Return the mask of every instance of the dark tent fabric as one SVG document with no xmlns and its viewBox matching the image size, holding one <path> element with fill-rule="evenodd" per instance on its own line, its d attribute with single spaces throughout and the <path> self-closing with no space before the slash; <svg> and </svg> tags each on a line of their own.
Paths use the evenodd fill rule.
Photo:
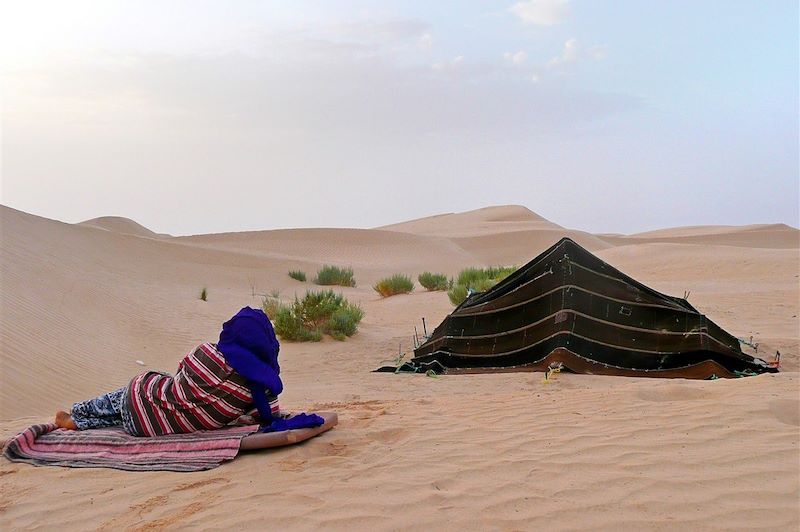
<svg viewBox="0 0 800 532">
<path fill-rule="evenodd" d="M 402 371 L 449 373 L 513 371 L 543 371 L 554 364 L 562 364 L 564 370 L 578 373 L 635 376 L 695 378 L 703 379 L 741 376 L 778 371 L 762 360 L 743 353 L 739 341 L 694 308 L 688 301 L 660 293 L 638 282 L 609 265 L 570 239 L 564 238 L 488 291 L 470 296 L 450 314 L 414 352 L 415 357 L 396 370 Z"/>
</svg>

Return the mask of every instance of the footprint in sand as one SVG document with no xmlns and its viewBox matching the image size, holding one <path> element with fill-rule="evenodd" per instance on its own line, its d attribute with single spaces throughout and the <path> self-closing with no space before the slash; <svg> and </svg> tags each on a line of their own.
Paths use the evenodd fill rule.
<svg viewBox="0 0 800 532">
<path fill-rule="evenodd" d="M 328 409 L 335 410 L 340 412 L 340 426 L 344 428 L 366 428 L 373 424 L 375 419 L 388 413 L 387 408 L 387 404 L 381 401 L 363 401 L 348 404 L 340 403 L 325 403 L 322 407 L 318 407 L 319 410 Z"/>
<path fill-rule="evenodd" d="M 184 484 L 182 484 L 171 490 L 175 492 L 190 490 L 204 487 L 210 485 L 222 483 L 224 484 L 228 484 L 231 482 L 229 480 L 221 477 L 217 477 L 208 479 Z"/>
<path fill-rule="evenodd" d="M 321 454 L 325 456 L 344 456 L 349 454 L 349 447 L 346 443 L 338 441 L 328 442 L 321 450 Z"/>
<path fill-rule="evenodd" d="M 303 471 L 308 468 L 307 460 L 301 459 L 286 459 L 279 462 L 279 469 L 282 471 L 289 471 L 294 472 L 299 471 Z"/>
<path fill-rule="evenodd" d="M 392 444 L 407 438 L 409 431 L 403 428 L 393 428 L 384 430 L 371 432 L 367 434 L 367 439 L 370 441 L 375 441 L 387 444 Z"/>
<path fill-rule="evenodd" d="M 169 497 L 165 495 L 158 495 L 148 499 L 142 503 L 130 506 L 130 510 L 141 513 L 145 513 L 155 508 L 165 505 L 169 501 Z"/>
</svg>

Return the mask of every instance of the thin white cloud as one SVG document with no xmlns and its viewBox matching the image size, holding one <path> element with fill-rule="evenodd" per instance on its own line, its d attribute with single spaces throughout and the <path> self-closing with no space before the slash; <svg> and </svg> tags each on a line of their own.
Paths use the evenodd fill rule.
<svg viewBox="0 0 800 532">
<path fill-rule="evenodd" d="M 576 38 L 571 38 L 565 42 L 564 46 L 560 54 L 549 61 L 548 65 L 553 67 L 576 62 L 580 55 L 580 46 Z"/>
<path fill-rule="evenodd" d="M 417 19 L 410 18 L 406 19 L 400 19 L 377 21 L 367 21 L 333 24 L 316 28 L 315 32 L 324 36 L 328 35 L 332 38 L 362 42 L 390 42 L 416 38 L 426 34 L 427 24 Z"/>
<path fill-rule="evenodd" d="M 516 52 L 508 52 L 504 53 L 504 58 L 508 61 L 516 65 L 523 64 L 527 58 L 527 54 L 524 50 L 520 50 Z"/>
<path fill-rule="evenodd" d="M 430 33 L 425 33 L 419 37 L 417 43 L 418 47 L 422 50 L 430 50 L 433 44 L 433 39 Z"/>
<path fill-rule="evenodd" d="M 607 55 L 607 51 L 605 47 L 599 45 L 595 45 L 587 48 L 587 55 L 592 58 L 598 60 L 605 59 Z"/>
<path fill-rule="evenodd" d="M 568 0 L 529 0 L 527 1 L 519 2 L 511 7 L 509 10 L 526 24 L 542 26 L 552 26 L 566 20 L 571 14 L 571 7 Z"/>
<path fill-rule="evenodd" d="M 586 59 L 600 60 L 606 58 L 606 51 L 605 47 L 599 45 L 595 45 L 588 47 L 583 47 L 577 39 L 571 38 L 565 42 L 564 46 L 561 52 L 558 56 L 552 58 L 548 63 L 548 67 L 560 67 L 575 63 L 581 60 Z"/>
<path fill-rule="evenodd" d="M 447 61 L 441 61 L 433 64 L 432 67 L 433 70 L 442 71 L 455 70 L 460 68 L 464 63 L 464 55 L 459 55 Z"/>
</svg>

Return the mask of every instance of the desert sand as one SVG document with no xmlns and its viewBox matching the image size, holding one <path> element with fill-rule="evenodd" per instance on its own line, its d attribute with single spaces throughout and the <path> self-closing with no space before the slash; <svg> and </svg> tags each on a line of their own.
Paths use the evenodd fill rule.
<svg viewBox="0 0 800 532">
<path fill-rule="evenodd" d="M 373 229 L 297 229 L 174 237 L 157 233 L 125 218 L 107 217 L 70 225 L 0 206 L 0 438 L 6 439 L 30 424 L 50 420 L 56 410 L 120 386 L 144 369 L 174 370 L 179 359 L 199 342 L 216 339 L 222 322 L 244 305 L 259 306 L 262 294 L 277 290 L 286 301 L 314 286 L 288 278 L 288 269 L 303 269 L 311 278 L 323 263 L 354 267 L 358 287 L 340 290 L 366 310 L 359 332 L 346 342 L 282 343 L 283 408 L 299 411 L 337 410 L 340 426 L 299 446 L 247 454 L 214 470 L 201 473 L 133 473 L 101 469 L 37 468 L 0 459 L 0 529 L 123 529 L 433 529 L 510 530 L 520 529 L 691 530 L 752 528 L 797 531 L 800 518 L 800 232 L 786 225 L 679 227 L 631 235 L 600 235 L 567 229 L 516 205 L 430 217 Z M 621 270 L 660 291 L 676 296 L 690 290 L 689 302 L 735 336 L 752 337 L 764 359 L 782 352 L 782 373 L 734 380 L 700 381 L 644 379 L 561 374 L 547 384 L 538 373 L 442 376 L 375 374 L 370 371 L 393 360 L 399 351 L 411 354 L 413 326 L 436 325 L 452 308 L 445 293 L 416 288 L 414 293 L 382 299 L 370 287 L 380 278 L 400 271 L 415 276 L 425 270 L 454 274 L 465 266 L 523 264 L 563 236 L 569 236 Z M 208 302 L 198 299 L 203 286 L 208 289 Z"/>
</svg>

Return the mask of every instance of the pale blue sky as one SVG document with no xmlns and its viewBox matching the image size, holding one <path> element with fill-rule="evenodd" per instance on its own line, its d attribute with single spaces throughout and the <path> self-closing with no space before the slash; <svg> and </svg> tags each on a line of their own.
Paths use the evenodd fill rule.
<svg viewBox="0 0 800 532">
<path fill-rule="evenodd" d="M 798 224 L 798 6 L 793 1 L 593 1 L 539 0 L 522 2 L 88 2 L 7 2 L 0 13 L 0 58 L 2 62 L 2 204 L 70 223 L 106 214 L 130 217 L 157 231 L 178 234 L 310 226 L 371 227 L 423 216 L 500 204 L 521 204 L 561 225 L 599 232 L 634 232 L 675 225 L 774 223 Z"/>
</svg>

